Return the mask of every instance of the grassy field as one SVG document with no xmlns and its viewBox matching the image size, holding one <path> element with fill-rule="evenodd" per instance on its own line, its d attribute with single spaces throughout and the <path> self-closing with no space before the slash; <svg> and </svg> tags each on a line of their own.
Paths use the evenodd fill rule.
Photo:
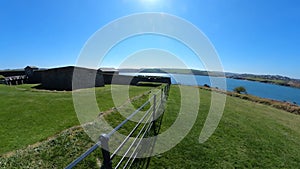
<svg viewBox="0 0 300 169">
<path fill-rule="evenodd" d="M 174 148 L 167 152 L 156 156 L 151 159 L 150 168 L 298 168 L 300 163 L 300 116 L 276 109 L 270 106 L 260 104 L 234 97 L 227 97 L 227 101 L 224 113 L 221 121 L 216 131 L 207 142 L 200 144 L 198 139 L 209 109 L 210 103 L 210 92 L 199 88 L 200 94 L 200 108 L 196 122 L 189 134 Z M 71 128 L 60 133 L 58 132 L 70 126 L 78 124 L 75 114 L 69 114 L 69 119 L 75 116 L 73 122 L 66 123 L 62 123 L 60 129 L 58 128 L 53 132 L 48 132 L 48 135 L 17 147 L 11 146 L 10 150 L 24 148 L 8 156 L 0 157 L 0 167 L 13 168 L 17 167 L 22 168 L 26 167 L 33 168 L 63 168 L 70 162 L 75 159 L 78 155 L 93 144 L 93 143 L 80 127 Z M 180 92 L 178 86 L 174 85 L 171 88 L 166 111 L 163 120 L 162 132 L 169 128 L 175 120 L 180 106 Z M 15 102 L 16 95 L 21 95 L 23 92 L 24 97 L 32 95 L 34 102 L 41 102 L 34 97 L 41 98 L 34 95 L 41 95 L 47 92 L 39 92 L 31 91 L 30 86 L 22 86 L 22 90 L 11 87 L 1 86 L 0 94 L 12 93 L 11 100 Z M 99 168 L 99 164 L 101 153 L 98 150 L 76 168 Z M 100 98 L 100 95 L 106 96 L 107 108 L 112 106 L 109 89 L 108 87 L 98 89 L 97 102 Z M 52 95 L 52 99 L 45 101 L 47 103 L 58 98 L 71 97 L 69 93 L 57 92 L 46 93 Z M 11 132 L 22 134 L 18 129 L 18 125 L 25 126 L 26 123 L 21 118 L 17 118 L 19 122 L 14 123 L 15 129 L 11 128 Z M 52 133 L 58 133 L 53 138 L 43 142 L 39 145 L 34 146 L 23 149 L 28 145 L 44 139 L 52 135 Z M 107 115 L 112 124 L 117 124 L 120 120 L 115 112 Z M 1 115 L 1 132 L 3 126 L 7 125 L 10 118 L 3 120 Z M 52 131 L 53 126 L 41 125 L 44 127 L 39 130 Z M 135 94 L 142 93 L 148 88 L 140 88 L 136 87 Z M 31 135 L 38 135 L 41 133 L 37 130 L 31 130 Z M 54 124 L 58 126 L 64 117 L 60 117 Z M 23 138 L 16 137 L 11 137 L 21 143 Z M 53 109 L 61 109 L 52 104 Z M 5 147 L 3 142 L 1 137 L 1 147 Z M 14 118 L 18 117 L 25 118 L 22 116 L 13 116 Z M 18 105 L 14 109 L 20 109 Z M 49 124 L 49 120 L 44 122 Z"/>
<path fill-rule="evenodd" d="M 200 109 L 197 120 L 193 128 L 183 141 L 170 151 L 153 158 L 150 164 L 151 168 L 298 168 L 300 163 L 300 116 L 293 114 L 267 106 L 232 97 L 227 97 L 227 101 L 224 113 L 221 121 L 216 131 L 208 141 L 203 144 L 199 143 L 198 139 L 209 109 L 210 103 L 210 95 L 208 91 L 200 90 L 201 94 L 201 99 Z M 173 123 L 176 117 L 173 113 L 179 110 L 180 97 L 178 88 L 173 87 L 170 93 L 167 109 L 163 123 L 163 130 Z"/>
<path fill-rule="evenodd" d="M 73 105 L 72 96 L 72 92 L 60 91 L 49 91 L 32 89 L 33 85 L 26 85 L 12 86 L 0 85 L 0 141 L 0 154 L 10 151 L 19 149 L 43 140 L 60 132 L 63 130 L 79 124 Z M 101 112 L 114 107 L 111 96 L 111 85 L 107 85 L 104 87 L 96 88 L 97 101 L 100 106 Z M 130 86 L 130 96 L 133 97 L 141 94 L 153 88 L 151 87 L 142 87 Z M 125 86 L 121 86 L 116 85 L 117 89 L 125 88 Z"/>
</svg>

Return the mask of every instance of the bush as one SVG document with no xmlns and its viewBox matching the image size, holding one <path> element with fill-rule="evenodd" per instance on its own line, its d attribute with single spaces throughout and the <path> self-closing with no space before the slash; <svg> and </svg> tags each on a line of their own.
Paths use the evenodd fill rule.
<svg viewBox="0 0 300 169">
<path fill-rule="evenodd" d="M 4 80 L 6 78 L 2 75 L 0 75 L 0 80 Z"/>
<path fill-rule="evenodd" d="M 247 92 L 245 88 L 246 87 L 240 86 L 235 88 L 234 87 L 234 92 L 238 93 L 239 94 L 243 93 L 246 94 L 247 94 Z"/>
<path fill-rule="evenodd" d="M 204 87 L 210 88 L 211 87 L 207 84 L 204 84 Z"/>
</svg>

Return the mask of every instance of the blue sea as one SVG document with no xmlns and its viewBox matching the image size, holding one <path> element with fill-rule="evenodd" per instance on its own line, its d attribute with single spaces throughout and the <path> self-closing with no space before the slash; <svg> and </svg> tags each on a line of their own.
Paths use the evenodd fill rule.
<svg viewBox="0 0 300 169">
<path fill-rule="evenodd" d="M 207 76 L 191 75 L 175 74 L 167 75 L 169 74 L 153 73 L 140 73 L 137 75 L 142 75 L 163 76 L 167 76 L 171 77 L 171 80 L 172 84 L 179 84 L 197 86 L 202 86 L 206 84 L 212 87 L 217 87 L 217 88 L 229 91 L 233 91 L 234 87 L 242 86 L 246 88 L 248 94 L 254 95 L 259 97 L 271 99 L 280 101 L 284 101 L 297 104 L 300 105 L 300 89 L 291 87 L 275 85 L 276 84 L 270 84 L 252 81 L 234 79 L 226 78 L 226 86 L 218 85 L 218 83 L 211 83 L 211 80 L 217 82 L 219 78 L 215 78 L 215 77 L 211 79 Z"/>
</svg>

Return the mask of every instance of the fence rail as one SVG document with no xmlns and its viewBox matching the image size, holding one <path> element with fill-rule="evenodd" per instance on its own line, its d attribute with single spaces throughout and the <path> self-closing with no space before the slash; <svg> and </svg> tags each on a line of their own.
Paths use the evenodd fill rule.
<svg viewBox="0 0 300 169">
<path fill-rule="evenodd" d="M 84 153 L 66 167 L 66 169 L 70 169 L 76 166 L 80 162 L 88 156 L 100 146 L 102 152 L 103 160 L 101 168 L 103 169 L 122 168 L 128 168 L 134 165 L 139 168 L 148 167 L 150 161 L 150 157 L 153 149 L 155 145 L 155 140 L 151 142 L 147 143 L 147 146 L 141 146 L 142 138 L 153 136 L 157 135 L 160 129 L 161 124 L 164 111 L 165 103 L 168 96 L 169 89 L 169 85 L 164 85 L 161 89 L 155 93 L 141 106 L 131 114 L 129 116 L 110 132 L 101 134 L 97 143 L 96 143 Z M 114 134 L 136 115 L 146 108 L 147 105 L 149 108 L 145 112 L 143 116 L 139 119 L 137 123 L 121 143 L 117 147 L 110 155 L 110 149 L 109 145 L 110 139 Z M 122 149 L 125 153 L 119 159 L 114 161 L 115 166 L 113 167 L 113 161 L 117 155 Z M 148 158 L 144 158 L 138 159 L 139 156 L 146 153 L 147 153 Z M 135 137 L 131 143 L 129 141 L 133 134 Z"/>
</svg>

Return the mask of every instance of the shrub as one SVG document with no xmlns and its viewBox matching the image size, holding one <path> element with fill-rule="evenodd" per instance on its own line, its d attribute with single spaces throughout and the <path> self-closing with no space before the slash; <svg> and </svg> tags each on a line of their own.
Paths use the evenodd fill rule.
<svg viewBox="0 0 300 169">
<path fill-rule="evenodd" d="M 211 87 L 207 84 L 204 84 L 204 87 L 210 88 Z"/>
<path fill-rule="evenodd" d="M 247 92 L 245 88 L 246 87 L 240 86 L 235 88 L 234 87 L 234 92 L 241 94 L 242 93 L 247 94 Z"/>
</svg>

